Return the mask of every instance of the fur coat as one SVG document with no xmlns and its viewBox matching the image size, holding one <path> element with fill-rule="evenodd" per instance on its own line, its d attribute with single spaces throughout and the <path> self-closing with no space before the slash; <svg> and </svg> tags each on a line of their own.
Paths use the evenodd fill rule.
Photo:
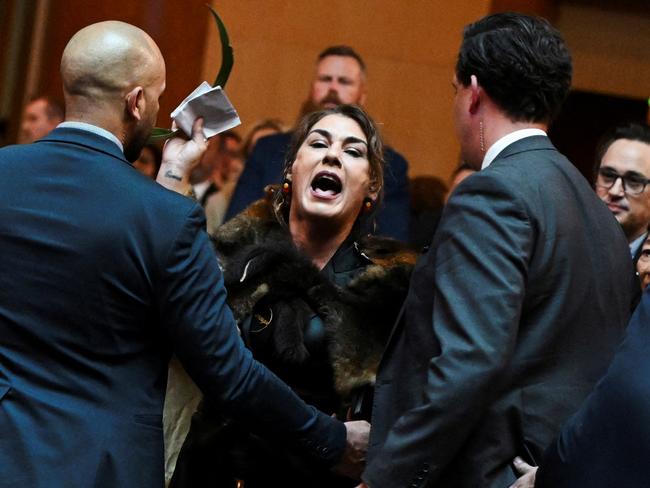
<svg viewBox="0 0 650 488">
<path fill-rule="evenodd" d="M 311 260 L 296 248 L 287 229 L 276 220 L 268 198 L 254 203 L 245 211 L 219 228 L 214 239 L 229 296 L 229 303 L 241 328 L 245 320 L 261 309 L 261 315 L 270 319 L 272 349 L 276 359 L 289 364 L 299 365 L 310 358 L 303 333 L 310 317 L 317 315 L 324 323 L 327 339 L 327 348 L 337 393 L 345 398 L 353 389 L 374 383 L 378 364 L 389 334 L 405 298 L 416 255 L 399 242 L 391 239 L 366 236 L 353 243 L 359 264 L 358 269 L 341 287 L 334 284 L 315 267 Z"/>
<path fill-rule="evenodd" d="M 326 412 L 344 415 L 350 410 L 354 418 L 368 418 L 377 367 L 389 334 L 404 300 L 415 255 L 394 241 L 370 237 L 347 242 L 342 246 L 344 267 L 327 274 L 328 266 L 337 260 L 338 251 L 322 272 L 294 246 L 287 229 L 275 219 L 269 201 L 261 200 L 219 228 L 214 238 L 228 293 L 228 299 L 245 341 L 256 357 L 289 384 L 306 401 Z M 251 433 L 247 426 L 221 415 L 218 406 L 202 404 L 192 419 L 192 426 L 181 451 L 170 488 L 192 488 L 213 486 L 236 487 L 236 479 L 244 479 L 246 486 L 309 486 L 315 488 L 345 488 L 356 486 L 357 482 L 336 475 L 273 437 L 264 437 Z M 322 347 L 313 348 L 309 337 L 316 318 L 321 331 Z M 264 358 L 260 347 L 259 336 L 266 336 L 263 351 L 272 353 Z"/>
</svg>

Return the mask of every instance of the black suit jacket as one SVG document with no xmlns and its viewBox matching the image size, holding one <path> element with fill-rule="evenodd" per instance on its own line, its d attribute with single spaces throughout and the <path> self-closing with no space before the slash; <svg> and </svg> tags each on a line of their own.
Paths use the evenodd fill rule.
<svg viewBox="0 0 650 488">
<path fill-rule="evenodd" d="M 563 426 L 560 436 L 551 445 L 547 451 L 537 475 L 536 487 L 543 488 L 640 488 L 649 486 L 648 462 L 650 452 L 650 289 L 647 289 L 637 310 L 632 318 L 624 340 L 605 376 L 585 401 L 579 411 Z"/>
<path fill-rule="evenodd" d="M 516 479 L 509 465 L 515 455 L 538 459 L 561 423 L 578 406 L 607 366 L 629 317 L 633 275 L 629 249 L 619 225 L 582 176 L 542 135 L 516 141 L 501 152 L 490 167 L 466 179 L 450 198 L 429 251 L 414 270 L 402 320 L 398 322 L 381 363 L 377 379 L 368 466 L 363 476 L 371 488 L 413 486 L 504 488 Z"/>
<path fill-rule="evenodd" d="M 168 360 L 173 349 L 204 393 L 259 430 L 294 440 L 325 463 L 336 461 L 344 445 L 345 427 L 307 406 L 267 370 L 253 360 L 239 338 L 231 312 L 225 304 L 226 294 L 199 205 L 163 188 L 135 171 L 113 142 L 86 131 L 59 128 L 37 143 L 0 149 L 0 409 L 0 487 L 163 487 L 163 440 L 161 418 Z"/>
<path fill-rule="evenodd" d="M 235 216 L 249 205 L 264 196 L 264 189 L 267 185 L 281 183 L 282 171 L 287 150 L 293 133 L 282 133 L 268 136 L 263 138 L 258 141 L 253 152 L 247 161 L 229 205 L 225 218 L 227 220 Z M 402 156 L 389 147 L 385 147 L 384 198 L 382 205 L 376 213 L 376 234 L 394 238 L 407 242 L 409 223 L 408 164 Z"/>
</svg>

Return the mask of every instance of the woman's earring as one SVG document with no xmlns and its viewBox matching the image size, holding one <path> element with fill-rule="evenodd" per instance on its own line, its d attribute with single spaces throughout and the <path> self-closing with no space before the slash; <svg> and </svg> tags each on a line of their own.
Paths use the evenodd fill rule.
<svg viewBox="0 0 650 488">
<path fill-rule="evenodd" d="M 369 213 L 372 210 L 373 206 L 373 200 L 369 197 L 365 197 L 363 201 L 363 210 L 365 213 Z"/>
<path fill-rule="evenodd" d="M 291 181 L 287 179 L 285 179 L 282 185 L 282 192 L 287 195 L 291 193 Z"/>
</svg>

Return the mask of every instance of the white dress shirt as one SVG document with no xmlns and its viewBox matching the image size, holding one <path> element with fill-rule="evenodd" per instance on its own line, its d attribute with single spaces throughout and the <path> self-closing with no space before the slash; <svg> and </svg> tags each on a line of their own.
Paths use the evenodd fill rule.
<svg viewBox="0 0 650 488">
<path fill-rule="evenodd" d="M 546 132 L 537 128 L 526 128 L 528 129 L 523 129 L 512 132 L 504 136 L 491 145 L 485 154 L 481 167 L 481 169 L 487 168 L 500 153 L 509 145 L 521 139 L 532 136 L 547 136 Z"/>
</svg>

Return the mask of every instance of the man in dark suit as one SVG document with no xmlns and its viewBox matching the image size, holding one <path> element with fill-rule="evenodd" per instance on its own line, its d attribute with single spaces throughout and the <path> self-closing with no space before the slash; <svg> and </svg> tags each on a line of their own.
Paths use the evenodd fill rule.
<svg viewBox="0 0 650 488">
<path fill-rule="evenodd" d="M 154 41 L 141 30 L 120 22 L 104 22 L 81 29 L 67 44 L 61 66 L 67 109 L 67 120 L 39 143 L 0 149 L 0 267 L 0 445 L 1 487 L 159 487 L 163 485 L 163 440 L 161 418 L 168 360 L 173 350 L 204 393 L 257 430 L 296 443 L 328 466 L 338 462 L 346 445 L 346 426 L 304 404 L 289 388 L 253 359 L 239 338 L 231 312 L 225 304 L 226 294 L 216 259 L 204 229 L 205 219 L 199 206 L 187 198 L 162 188 L 131 167 L 157 118 L 158 99 L 165 87 L 164 60 Z M 172 139 L 164 150 L 163 177 L 178 182 L 176 169 L 197 159 L 206 148 L 199 119 L 190 140 Z M 347 431 L 348 440 L 364 431 L 357 423 Z"/>
<path fill-rule="evenodd" d="M 541 462 L 535 486 L 541 488 L 638 488 L 648 486 L 649 480 L 647 461 L 650 455 L 650 380 L 650 354 L 650 292 L 646 292 L 629 325 L 625 338 L 606 374 L 575 415 L 564 425 L 558 438 L 550 446 Z"/>
<path fill-rule="evenodd" d="M 464 180 L 450 197 L 431 247 L 415 268 L 402 316 L 391 336 L 378 372 L 367 466 L 362 478 L 370 488 L 404 486 L 419 487 L 504 488 L 517 479 L 510 463 L 516 453 L 537 460 L 563 420 L 574 411 L 604 371 L 623 332 L 630 313 L 634 276 L 625 238 L 619 226 L 579 172 L 552 145 L 544 131 L 569 90 L 572 60 L 558 32 L 543 20 L 519 14 L 495 14 L 466 27 L 454 76 L 456 122 L 463 160 L 482 170 Z"/>
<path fill-rule="evenodd" d="M 647 239 L 650 222 L 650 164 L 650 128 L 646 124 L 630 123 L 617 126 L 604 135 L 598 146 L 596 157 L 597 164 L 595 182 L 595 188 L 598 195 L 613 213 L 625 233 L 634 263 L 638 263 L 643 243 Z"/>
<path fill-rule="evenodd" d="M 650 413 L 650 354 L 650 291 L 646 291 L 629 324 L 624 341 L 618 350 L 606 374 L 581 406 L 580 410 L 564 424 L 557 439 L 550 445 L 541 460 L 539 471 L 518 458 L 515 463 L 524 475 L 511 488 L 621 488 L 640 488 L 648 485 L 647 461 L 650 455 L 650 432 L 648 420 Z"/>
<path fill-rule="evenodd" d="M 334 46 L 326 49 L 319 54 L 310 96 L 303 108 L 303 114 L 341 104 L 352 104 L 363 105 L 366 98 L 366 66 L 361 56 L 348 46 Z M 258 141 L 239 179 L 225 218 L 229 219 L 243 210 L 251 203 L 263 197 L 265 186 L 281 182 L 285 156 L 293 133 L 289 132 L 264 137 Z M 376 213 L 376 229 L 367 229 L 378 234 L 404 241 L 408 240 L 409 210 L 408 179 L 408 162 L 398 153 L 385 145 L 384 197 L 382 205 Z"/>
</svg>

